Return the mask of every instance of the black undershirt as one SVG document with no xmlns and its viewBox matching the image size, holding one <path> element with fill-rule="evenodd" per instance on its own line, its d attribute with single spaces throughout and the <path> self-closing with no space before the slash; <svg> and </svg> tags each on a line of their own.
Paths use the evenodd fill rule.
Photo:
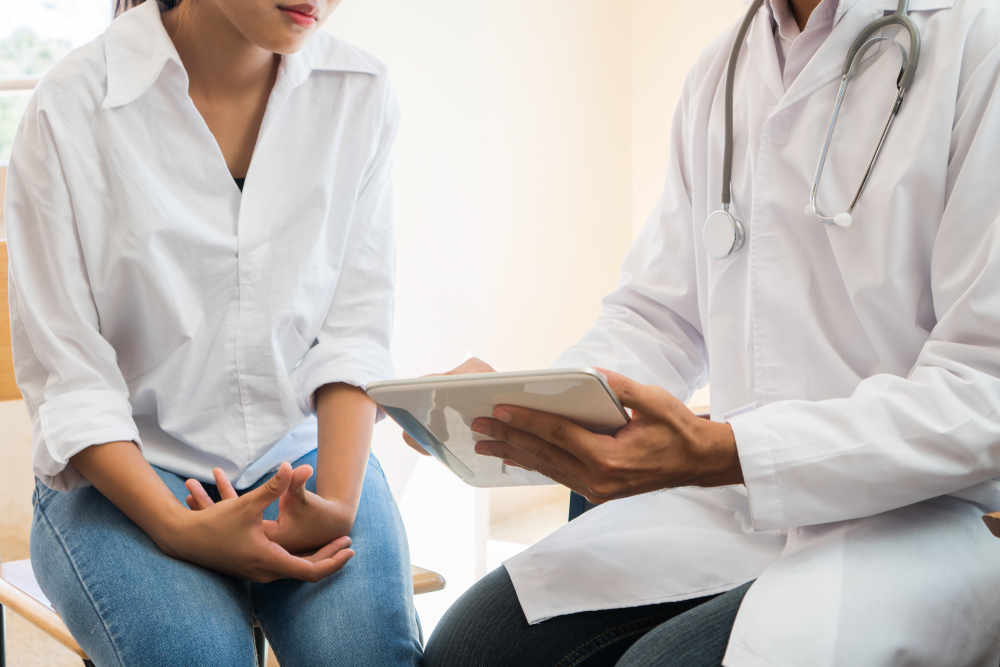
<svg viewBox="0 0 1000 667">
<path fill-rule="evenodd" d="M 234 180 L 236 184 L 242 193 L 244 187 L 245 177 L 243 178 L 234 178 Z"/>
</svg>

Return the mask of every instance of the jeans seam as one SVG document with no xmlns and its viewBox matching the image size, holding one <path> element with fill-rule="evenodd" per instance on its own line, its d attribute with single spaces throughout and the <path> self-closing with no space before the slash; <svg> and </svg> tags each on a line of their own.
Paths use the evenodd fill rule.
<svg viewBox="0 0 1000 667">
<path fill-rule="evenodd" d="M 124 667 L 124 663 L 108 626 L 96 603 L 90 590 L 80 572 L 73 556 L 65 541 L 55 526 L 47 517 L 42 500 L 39 493 L 38 499 L 37 510 L 61 546 L 72 570 L 84 591 L 86 597 L 99 621 L 112 649 L 120 667 Z"/>
<path fill-rule="evenodd" d="M 625 627 L 643 623 L 652 619 L 670 615 L 667 613 L 659 613 L 643 618 L 628 622 L 602 632 L 588 640 L 582 643 L 557 663 L 555 667 L 573 667 L 594 654 L 601 649 L 615 642 L 627 637 L 643 631 L 642 626 L 633 630 L 617 636 L 595 647 L 584 655 L 571 663 L 566 663 L 577 651 L 605 635 L 612 633 Z"/>
</svg>

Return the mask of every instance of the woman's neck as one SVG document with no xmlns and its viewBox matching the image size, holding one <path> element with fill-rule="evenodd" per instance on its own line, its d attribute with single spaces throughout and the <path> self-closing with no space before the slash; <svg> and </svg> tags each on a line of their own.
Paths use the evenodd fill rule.
<svg viewBox="0 0 1000 667">
<path fill-rule="evenodd" d="M 241 96 L 265 86 L 270 88 L 280 57 L 254 44 L 244 36 L 212 0 L 188 0 L 162 15 L 163 23 L 178 52 L 189 78 L 190 92 L 204 98 Z"/>
</svg>

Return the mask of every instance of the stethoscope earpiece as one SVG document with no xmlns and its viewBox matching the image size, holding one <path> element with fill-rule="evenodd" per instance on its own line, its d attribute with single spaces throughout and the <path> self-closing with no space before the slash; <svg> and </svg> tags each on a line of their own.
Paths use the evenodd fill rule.
<svg viewBox="0 0 1000 667">
<path fill-rule="evenodd" d="M 853 216 L 848 212 L 844 212 L 835 216 L 831 219 L 823 218 L 819 218 L 828 224 L 831 222 L 837 226 L 844 228 L 850 227 L 853 221 Z M 808 216 L 813 217 L 817 217 L 813 209 L 811 204 L 807 204 L 804 208 L 804 213 Z"/>
<path fill-rule="evenodd" d="M 834 223 L 841 228 L 845 228 L 849 227 L 852 223 L 852 214 L 845 212 L 840 214 L 839 214 L 834 217 Z"/>
</svg>

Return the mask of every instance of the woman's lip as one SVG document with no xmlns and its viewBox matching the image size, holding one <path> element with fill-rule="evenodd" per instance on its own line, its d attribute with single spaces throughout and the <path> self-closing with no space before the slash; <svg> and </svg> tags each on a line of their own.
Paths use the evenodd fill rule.
<svg viewBox="0 0 1000 667">
<path fill-rule="evenodd" d="M 315 24 L 317 18 L 315 15 L 316 9 L 313 5 L 302 4 L 290 6 L 278 6 L 282 13 L 296 24 L 305 27 L 310 27 Z"/>
</svg>

